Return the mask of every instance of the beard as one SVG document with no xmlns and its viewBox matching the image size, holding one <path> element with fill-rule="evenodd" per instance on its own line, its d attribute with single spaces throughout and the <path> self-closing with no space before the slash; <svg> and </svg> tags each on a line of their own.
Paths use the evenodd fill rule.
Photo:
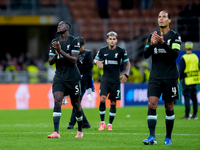
<svg viewBox="0 0 200 150">
<path fill-rule="evenodd" d="M 62 30 L 59 30 L 58 29 L 57 34 L 63 34 L 68 30 L 64 29 L 60 29 Z"/>
<path fill-rule="evenodd" d="M 57 34 L 62 34 L 66 31 L 57 31 Z"/>
<path fill-rule="evenodd" d="M 114 45 L 110 45 L 111 49 L 113 49 Z"/>
<path fill-rule="evenodd" d="M 168 27 L 166 26 L 160 26 L 160 28 L 163 28 L 161 29 Z"/>
</svg>

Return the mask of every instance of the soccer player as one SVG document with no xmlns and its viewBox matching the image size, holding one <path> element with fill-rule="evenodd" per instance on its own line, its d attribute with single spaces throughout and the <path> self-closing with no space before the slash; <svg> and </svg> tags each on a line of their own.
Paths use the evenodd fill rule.
<svg viewBox="0 0 200 150">
<path fill-rule="evenodd" d="M 94 93 L 94 86 L 92 78 L 92 74 L 93 62 L 92 54 L 90 50 L 85 49 L 85 41 L 83 37 L 79 37 L 77 38 L 80 43 L 80 53 L 77 61 L 77 65 L 79 69 L 81 76 L 81 93 L 80 100 L 82 100 L 82 98 L 87 89 L 88 95 L 88 96 L 92 96 L 88 94 L 90 94 L 93 90 Z M 73 108 L 71 118 L 68 126 L 67 129 L 73 129 L 76 122 L 75 116 L 75 112 Z M 83 117 L 83 128 L 89 128 L 91 127 L 86 117 L 82 111 Z"/>
<path fill-rule="evenodd" d="M 76 63 L 79 55 L 80 43 L 78 40 L 75 40 L 75 36 L 69 35 L 70 26 L 71 27 L 69 23 L 65 21 L 61 21 L 58 25 L 57 32 L 60 36 L 52 40 L 49 53 L 49 64 L 51 65 L 55 63 L 56 63 L 56 69 L 55 76 L 54 76 L 52 89 L 55 102 L 54 105 L 53 112 L 54 132 L 50 135 L 46 136 L 49 138 L 60 138 L 59 129 L 59 124 L 61 116 L 61 109 L 62 101 L 64 96 L 69 95 L 71 99 L 71 102 L 76 114 L 76 119 L 78 123 L 78 129 L 77 134 L 74 138 L 81 138 L 83 137 L 82 126 L 82 109 L 80 103 L 80 74 Z"/>
<path fill-rule="evenodd" d="M 120 83 L 120 79 L 121 77 L 121 82 L 124 83 L 126 82 L 128 77 L 129 77 L 130 65 L 129 59 L 127 56 L 127 52 L 123 49 L 120 47 L 116 45 L 118 40 L 118 36 L 116 32 L 112 31 L 108 33 L 107 34 L 107 40 L 108 46 L 106 46 L 100 49 L 97 53 L 95 58 L 93 62 L 97 65 L 98 68 L 103 68 L 103 74 L 101 79 L 100 92 L 100 100 L 99 111 L 101 120 L 100 125 L 98 130 L 101 131 L 106 127 L 105 120 L 104 121 L 105 116 L 106 106 L 105 104 L 108 93 L 109 95 L 108 99 L 110 99 L 110 105 L 109 122 L 107 126 L 107 130 L 111 131 L 112 129 L 112 124 L 116 114 L 116 100 L 120 100 L 121 96 Z M 120 66 L 122 60 L 126 65 L 126 70 L 125 74 L 120 77 Z"/>
<path fill-rule="evenodd" d="M 158 20 L 159 30 L 154 32 L 150 34 L 147 41 L 147 45 L 145 46 L 144 57 L 146 59 L 152 56 L 152 64 L 150 74 L 150 78 L 148 84 L 148 109 L 147 120 L 150 136 L 142 142 L 146 145 L 153 145 L 158 143 L 155 136 L 155 131 L 157 120 L 157 116 L 156 109 L 158 105 L 158 100 L 163 92 L 162 98 L 164 102 L 166 116 L 165 120 L 166 126 L 166 136 L 164 142 L 165 145 L 170 145 L 172 144 L 171 140 L 171 136 L 173 128 L 175 116 L 174 112 L 173 103 L 174 105 L 174 100 L 178 99 L 178 71 L 176 61 L 178 55 L 180 50 L 181 41 L 181 37 L 178 33 L 174 31 L 169 28 L 170 21 L 170 15 L 167 11 L 163 10 L 158 14 Z"/>
<path fill-rule="evenodd" d="M 192 52 L 193 47 L 193 43 L 189 41 L 188 40 L 185 44 L 186 54 L 183 55 L 180 62 L 180 78 L 182 82 L 182 89 L 184 97 L 185 103 L 185 116 L 181 118 L 184 119 L 190 119 L 189 115 L 190 111 L 190 99 L 192 100 L 193 104 L 193 114 L 191 118 L 192 119 L 198 119 L 197 115 L 198 109 L 197 93 L 196 84 L 199 84 L 200 82 L 199 69 L 199 59 L 197 55 L 193 53 Z"/>
</svg>

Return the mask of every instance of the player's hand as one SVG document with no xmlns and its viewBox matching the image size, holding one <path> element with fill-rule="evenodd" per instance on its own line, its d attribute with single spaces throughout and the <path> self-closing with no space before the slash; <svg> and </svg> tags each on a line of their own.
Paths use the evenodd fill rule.
<svg viewBox="0 0 200 150">
<path fill-rule="evenodd" d="M 159 43 L 163 44 L 164 43 L 164 39 L 163 32 L 161 32 L 160 40 Z"/>
<path fill-rule="evenodd" d="M 56 41 L 54 41 L 52 44 L 52 46 L 56 51 L 57 49 L 58 54 L 61 50 L 61 46 L 58 40 L 58 42 Z"/>
<path fill-rule="evenodd" d="M 151 45 L 154 45 L 158 43 L 157 32 L 155 30 L 153 34 L 152 33 L 151 41 Z"/>
<path fill-rule="evenodd" d="M 154 36 L 154 37 L 158 44 L 159 43 L 163 44 L 164 43 L 164 39 L 163 34 L 161 31 L 161 36 L 160 36 L 156 33 Z"/>
<path fill-rule="evenodd" d="M 127 81 L 127 77 L 125 75 L 121 75 L 120 77 L 121 81 L 119 82 L 123 83 L 126 83 Z"/>
<path fill-rule="evenodd" d="M 103 68 L 103 62 L 105 61 L 97 61 L 96 64 L 98 68 Z"/>
</svg>

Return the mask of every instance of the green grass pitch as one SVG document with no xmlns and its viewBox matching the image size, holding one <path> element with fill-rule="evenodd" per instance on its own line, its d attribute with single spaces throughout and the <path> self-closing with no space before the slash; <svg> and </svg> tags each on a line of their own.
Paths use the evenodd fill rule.
<svg viewBox="0 0 200 150">
<path fill-rule="evenodd" d="M 164 106 L 158 106 L 157 111 L 158 117 L 156 131 L 157 145 L 143 145 L 142 141 L 147 138 L 149 134 L 147 126 L 147 106 L 135 106 L 131 107 L 117 108 L 117 113 L 113 125 L 113 131 L 98 131 L 99 124 L 100 120 L 99 111 L 98 109 L 83 109 L 92 127 L 89 129 L 83 129 L 84 137 L 81 139 L 75 139 L 77 125 L 75 125 L 75 129 L 69 130 L 66 128 L 68 124 L 71 113 L 71 109 L 62 109 L 62 115 L 60 125 L 60 131 L 61 139 L 48 139 L 47 135 L 53 133 L 53 126 L 52 111 L 51 109 L 27 110 L 0 110 L 0 150 L 63 150 L 61 149 L 70 150 L 108 150 L 122 150 L 126 149 L 143 150 L 167 150 L 171 149 L 176 150 L 196 150 L 200 149 L 200 119 L 196 120 L 182 120 L 181 118 L 184 114 L 184 106 L 175 106 L 175 121 L 172 138 L 172 145 L 164 145 L 165 131 L 165 115 Z M 107 125 L 109 116 L 109 108 L 107 108 L 105 117 Z"/>
</svg>

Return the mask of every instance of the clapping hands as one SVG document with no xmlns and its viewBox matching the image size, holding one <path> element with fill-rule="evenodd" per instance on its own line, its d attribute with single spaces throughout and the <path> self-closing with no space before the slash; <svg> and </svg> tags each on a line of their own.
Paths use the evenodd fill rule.
<svg viewBox="0 0 200 150">
<path fill-rule="evenodd" d="M 161 35 L 160 37 L 157 33 L 157 31 L 154 31 L 153 35 L 152 33 L 151 41 L 151 45 L 154 45 L 158 43 L 163 44 L 164 43 L 164 39 L 163 34 L 161 31 Z"/>
<path fill-rule="evenodd" d="M 52 44 L 52 46 L 55 50 L 57 53 L 56 54 L 60 52 L 61 50 L 61 46 L 59 42 L 60 41 L 56 42 L 58 41 L 54 41 Z"/>
</svg>

